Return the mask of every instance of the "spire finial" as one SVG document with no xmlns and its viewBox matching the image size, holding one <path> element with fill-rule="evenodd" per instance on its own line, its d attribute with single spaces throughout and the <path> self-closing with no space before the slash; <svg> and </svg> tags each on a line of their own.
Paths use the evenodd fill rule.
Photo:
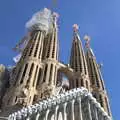
<svg viewBox="0 0 120 120">
<path fill-rule="evenodd" d="M 85 34 L 84 39 L 86 41 L 85 45 L 87 49 L 88 48 L 90 47 L 90 40 L 91 40 L 90 36 L 86 35 Z"/>
<path fill-rule="evenodd" d="M 53 18 L 54 16 L 57 20 L 59 18 L 59 14 L 57 12 L 53 12 Z"/>
<path fill-rule="evenodd" d="M 55 12 L 53 12 L 53 20 L 56 27 L 57 27 L 57 23 L 59 16 L 59 14 Z"/>
<path fill-rule="evenodd" d="M 80 27 L 76 24 L 73 25 L 74 32 L 77 32 L 79 28 Z"/>
</svg>

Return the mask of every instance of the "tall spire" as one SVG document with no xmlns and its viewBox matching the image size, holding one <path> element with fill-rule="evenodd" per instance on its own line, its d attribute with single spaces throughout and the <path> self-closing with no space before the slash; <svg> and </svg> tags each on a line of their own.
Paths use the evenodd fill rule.
<svg viewBox="0 0 120 120">
<path fill-rule="evenodd" d="M 96 58 L 93 52 L 93 51 L 90 46 L 90 37 L 87 35 L 86 34 L 84 38 L 86 42 L 85 44 L 86 48 L 86 57 L 88 68 L 89 75 L 91 87 L 92 93 L 93 95 L 98 101 L 108 114 L 111 115 L 109 103 L 107 94 L 105 88 L 104 82 L 102 76 L 100 68 L 100 64 L 99 66 L 96 60 Z"/>
<path fill-rule="evenodd" d="M 57 44 L 56 19 L 52 12 L 46 8 L 44 10 L 39 12 L 34 15 L 30 21 L 26 25 L 28 30 L 31 31 L 31 36 L 29 41 L 22 53 L 22 56 L 20 60 L 16 66 L 16 69 L 14 75 L 14 80 L 11 80 L 11 87 L 4 98 L 3 103 L 4 101 L 4 106 L 15 105 L 16 103 L 18 104 L 22 104 L 23 106 L 30 105 L 45 97 L 49 97 L 51 95 L 56 83 L 56 67 L 54 61 L 57 60 Z M 44 61 L 42 56 L 44 56 L 43 53 L 44 55 L 47 51 L 48 58 L 52 59 L 50 62 Z M 47 41 L 47 46 L 44 45 L 44 41 Z M 47 40 L 46 36 L 49 36 Z M 46 48 L 46 51 L 44 51 L 44 48 Z M 45 93 L 47 90 L 47 96 Z M 49 86 L 52 85 L 54 86 Z"/>
<path fill-rule="evenodd" d="M 44 73 L 42 79 L 42 83 L 43 85 L 41 86 L 42 90 L 43 88 L 44 90 L 46 85 L 47 94 L 48 93 L 47 97 L 52 96 L 50 95 L 54 95 L 56 85 L 57 77 L 57 64 L 56 64 L 58 60 L 58 37 L 57 33 L 58 35 L 57 20 L 58 15 L 57 13 L 53 13 L 52 15 L 53 17 L 52 28 L 51 30 L 46 37 L 44 41 L 43 50 L 43 60 L 44 64 L 43 71 Z M 41 94 L 41 97 L 42 95 L 41 99 L 44 98 L 46 98 L 46 95 L 42 93 L 41 93 L 41 91 L 40 90 L 37 91 L 40 91 L 39 94 Z M 40 81 L 38 86 L 37 85 L 38 89 L 39 89 L 39 87 L 41 84 L 41 83 Z M 45 93 L 45 90 L 44 91 Z"/>
<path fill-rule="evenodd" d="M 71 83 L 72 86 L 70 87 L 79 87 L 83 86 L 89 89 L 89 85 L 88 74 L 86 61 L 85 56 L 82 45 L 82 43 L 78 34 L 78 32 L 79 26 L 76 24 L 74 24 L 73 27 L 73 40 L 71 52 L 70 61 L 70 65 L 73 70 L 74 68 L 75 73 L 77 77 L 76 76 L 76 80 L 73 81 L 73 84 Z"/>
</svg>

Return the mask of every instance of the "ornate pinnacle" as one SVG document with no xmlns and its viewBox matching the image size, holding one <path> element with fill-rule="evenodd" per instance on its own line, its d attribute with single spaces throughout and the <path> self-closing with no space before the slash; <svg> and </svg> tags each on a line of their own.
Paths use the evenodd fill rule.
<svg viewBox="0 0 120 120">
<path fill-rule="evenodd" d="M 86 41 L 85 45 L 87 49 L 88 48 L 90 47 L 90 40 L 91 40 L 90 36 L 86 35 L 85 34 L 84 39 Z"/>
<path fill-rule="evenodd" d="M 59 18 L 59 14 L 55 12 L 53 12 L 53 17 L 56 22 L 57 22 L 58 18 Z"/>
<path fill-rule="evenodd" d="M 76 24 L 73 25 L 74 32 L 77 32 L 79 28 L 80 27 Z"/>
<path fill-rule="evenodd" d="M 53 16 L 56 18 L 59 18 L 59 14 L 55 12 L 53 12 Z"/>
</svg>

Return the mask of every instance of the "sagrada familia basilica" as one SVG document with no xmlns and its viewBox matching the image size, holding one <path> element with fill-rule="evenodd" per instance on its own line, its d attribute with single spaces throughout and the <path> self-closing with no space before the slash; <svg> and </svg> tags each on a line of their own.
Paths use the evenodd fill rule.
<svg viewBox="0 0 120 120">
<path fill-rule="evenodd" d="M 19 50 L 20 54 L 13 59 L 16 61 L 16 65 L 8 69 L 2 65 L 0 65 L 0 120 L 63 120 L 112 120 L 112 117 L 110 108 L 109 101 L 104 82 L 102 76 L 99 63 L 97 63 L 96 58 L 89 44 L 90 38 L 87 34 L 84 38 L 86 41 L 85 46 L 86 46 L 84 51 L 83 47 L 82 42 L 79 35 L 79 28 L 77 24 L 73 24 L 73 37 L 70 60 L 68 64 L 61 63 L 58 58 L 59 54 L 58 27 L 57 22 L 58 14 L 46 8 L 43 9 L 43 10 L 37 13 L 27 22 L 26 26 L 28 33 L 16 46 L 15 49 Z"/>
</svg>

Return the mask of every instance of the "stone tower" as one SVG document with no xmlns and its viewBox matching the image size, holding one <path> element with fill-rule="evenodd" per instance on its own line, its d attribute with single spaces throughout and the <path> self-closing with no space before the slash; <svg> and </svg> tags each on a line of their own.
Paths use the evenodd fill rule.
<svg viewBox="0 0 120 120">
<path fill-rule="evenodd" d="M 31 25 L 31 21 L 28 22 L 30 35 L 29 40 L 25 48 L 22 52 L 21 60 L 17 63 L 15 72 L 14 72 L 12 77 L 11 80 L 10 87 L 7 92 L 3 100 L 3 106 L 9 107 L 18 104 L 25 106 L 31 105 L 42 99 L 49 97 L 53 95 L 55 90 L 57 77 L 56 64 L 57 59 L 58 61 L 58 55 L 57 36 L 57 23 L 56 25 L 57 19 L 57 14 L 53 13 L 49 10 L 45 8 L 42 12 L 38 14 L 40 18 L 41 16 L 39 15 L 48 15 L 50 22 L 47 27 L 47 17 L 45 23 L 41 23 L 46 26 L 37 26 L 37 29 L 36 26 L 37 22 Z"/>
<path fill-rule="evenodd" d="M 71 82 L 70 80 L 70 88 L 74 88 L 83 87 L 88 88 L 86 89 L 90 90 L 90 83 L 88 75 L 88 70 L 85 56 L 81 40 L 78 33 L 78 26 L 79 25 L 75 24 L 73 26 L 74 31 L 73 34 L 73 41 L 71 51 L 70 62 L 70 66 L 74 71 L 74 80 L 73 78 Z"/>
<path fill-rule="evenodd" d="M 8 120 L 15 120 L 20 119 L 18 120 L 27 119 L 32 120 L 36 119 L 45 120 L 63 120 L 62 117 L 65 120 L 78 120 L 78 118 L 81 120 L 102 120 L 110 120 L 109 117 L 111 114 L 108 99 L 103 80 L 99 66 L 96 61 L 95 56 L 92 51 L 92 50 L 89 46 L 89 37 L 85 37 L 86 41 L 86 54 L 83 48 L 82 42 L 78 33 L 78 25 L 76 24 L 73 25 L 73 39 L 71 51 L 70 62 L 69 64 L 65 64 L 58 59 L 59 53 L 58 28 L 57 24 L 57 20 L 58 14 L 51 11 L 46 8 L 45 9 L 37 13 L 27 22 L 26 26 L 29 34 L 22 44 L 20 51 L 20 58 L 11 73 L 9 82 L 10 86 L 5 94 L 1 99 L 2 107 L 2 112 L 0 112 L 0 116 L 5 116 L 11 118 Z M 18 110 L 22 108 L 22 110 Z"/>
<path fill-rule="evenodd" d="M 104 83 L 100 68 L 101 66 L 97 63 L 96 58 L 94 54 L 92 49 L 91 48 L 89 44 L 90 38 L 90 37 L 86 35 L 85 37 L 86 43 L 86 58 L 88 67 L 90 82 L 91 87 L 91 91 L 93 95 L 105 110 L 110 116 L 111 114 L 110 107 L 108 98 Z"/>
</svg>

